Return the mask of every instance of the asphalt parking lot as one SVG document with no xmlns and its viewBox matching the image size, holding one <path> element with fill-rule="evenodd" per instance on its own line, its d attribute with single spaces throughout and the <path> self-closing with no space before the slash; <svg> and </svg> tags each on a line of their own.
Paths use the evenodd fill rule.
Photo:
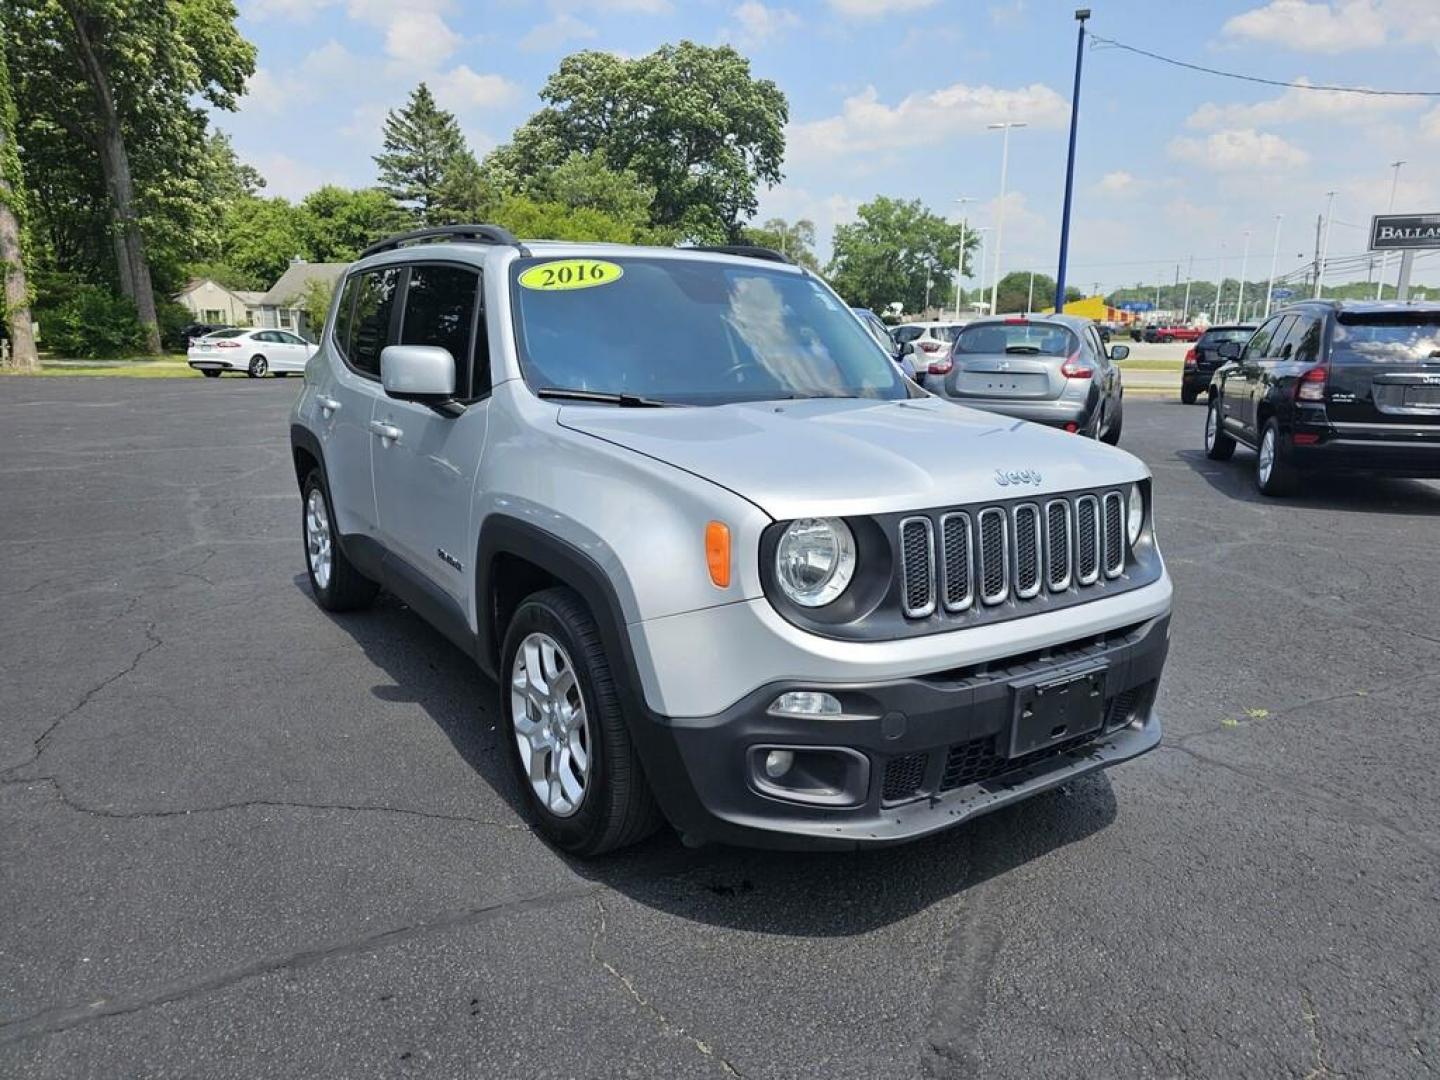
<svg viewBox="0 0 1440 1080">
<path fill-rule="evenodd" d="M 1160 539 L 1178 588 L 1171 655 L 1160 697 L 1166 742 L 1152 755 L 918 845 L 850 855 L 784 855 L 720 848 L 685 850 L 669 834 L 589 866 L 560 858 L 525 826 L 496 741 L 497 693 L 460 654 L 392 599 L 361 616 L 328 617 L 308 597 L 284 419 L 296 381 L 0 379 L 0 1075 L 34 1077 L 363 1077 L 1428 1077 L 1440 1072 L 1440 581 L 1440 483 L 1332 480 L 1289 502 L 1262 502 L 1250 483 L 1248 451 L 1218 465 L 1201 454 L 1202 409 L 1160 399 L 1129 400 L 1123 443 L 1155 471 Z"/>
</svg>

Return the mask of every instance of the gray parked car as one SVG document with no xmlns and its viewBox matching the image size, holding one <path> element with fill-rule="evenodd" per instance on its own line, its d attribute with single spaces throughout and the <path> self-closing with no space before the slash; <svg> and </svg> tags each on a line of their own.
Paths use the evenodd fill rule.
<svg viewBox="0 0 1440 1080">
<path fill-rule="evenodd" d="M 457 226 L 410 233 L 371 247 L 343 278 L 290 422 L 309 582 L 321 607 L 334 612 L 365 607 L 383 585 L 443 633 L 500 684 L 499 741 L 529 812 L 558 847 L 588 856 L 634 842 L 666 819 L 689 841 L 844 847 L 903 841 L 940 830 L 1154 748 L 1161 736 L 1154 702 L 1167 650 L 1172 588 L 1153 535 L 1149 471 L 1129 453 L 949 405 L 913 386 L 822 280 L 774 253 L 521 242 L 495 226 Z"/>
<path fill-rule="evenodd" d="M 1071 316 L 990 317 L 970 323 L 957 334 L 946 360 L 930 366 L 926 389 L 969 406 L 1056 427 L 1118 445 L 1123 423 L 1123 388 L 1120 371 L 1113 363 L 1129 355 L 1128 346 L 1116 345 L 1106 349 L 1092 320 Z"/>
</svg>

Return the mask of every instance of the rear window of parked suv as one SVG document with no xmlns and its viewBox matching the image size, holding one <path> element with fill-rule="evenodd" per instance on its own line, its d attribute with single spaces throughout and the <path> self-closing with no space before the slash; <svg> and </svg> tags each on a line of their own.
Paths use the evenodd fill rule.
<svg viewBox="0 0 1440 1080">
<path fill-rule="evenodd" d="M 1216 346 L 1223 342 L 1229 341 L 1246 342 L 1254 332 L 1253 326 L 1252 327 L 1238 328 L 1208 330 L 1204 333 L 1198 343 L 1205 346 Z"/>
<path fill-rule="evenodd" d="M 1417 364 L 1431 358 L 1440 359 L 1440 313 L 1432 312 L 1410 313 L 1341 314 L 1333 333 L 1332 360 L 1338 363 L 1400 364 Z"/>
</svg>

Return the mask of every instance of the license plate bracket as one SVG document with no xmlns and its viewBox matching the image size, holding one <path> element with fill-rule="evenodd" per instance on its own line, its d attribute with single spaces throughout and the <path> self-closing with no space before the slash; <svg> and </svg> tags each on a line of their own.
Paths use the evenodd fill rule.
<svg viewBox="0 0 1440 1080">
<path fill-rule="evenodd" d="M 1103 662 L 1058 673 L 1052 672 L 1029 679 L 1012 682 L 1012 718 L 1008 756 L 1013 758 L 1051 747 L 1099 730 L 1103 726 L 1107 665 Z"/>
</svg>

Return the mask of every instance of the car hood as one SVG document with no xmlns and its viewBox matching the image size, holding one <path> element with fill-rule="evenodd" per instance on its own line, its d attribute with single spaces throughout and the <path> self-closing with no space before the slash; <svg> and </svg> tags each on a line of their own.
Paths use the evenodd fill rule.
<svg viewBox="0 0 1440 1080">
<path fill-rule="evenodd" d="M 611 406 L 565 405 L 559 412 L 559 424 L 670 464 L 721 485 L 747 499 L 778 520 L 810 516 L 844 516 L 932 508 L 1122 483 L 1147 476 L 1146 467 L 1129 453 L 1074 435 L 928 397 L 896 402 L 826 399 L 686 408 L 622 409 Z"/>
</svg>

